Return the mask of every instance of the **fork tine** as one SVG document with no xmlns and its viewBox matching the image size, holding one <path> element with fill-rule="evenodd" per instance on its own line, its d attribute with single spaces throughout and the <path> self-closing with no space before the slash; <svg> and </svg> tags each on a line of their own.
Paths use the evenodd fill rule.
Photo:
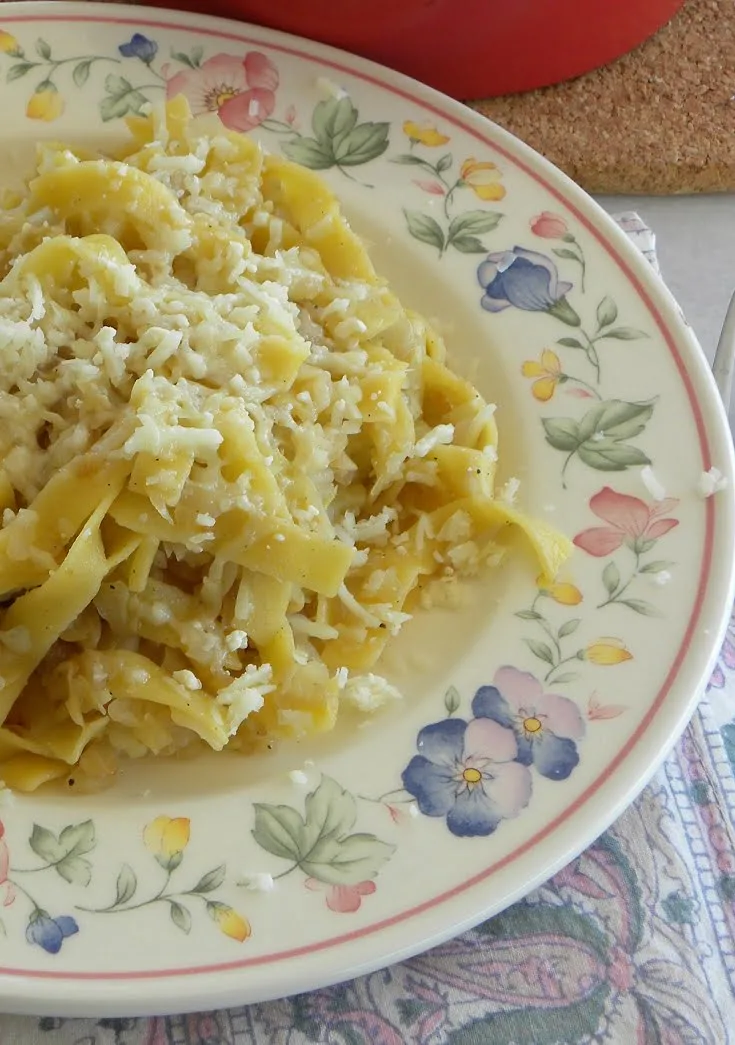
<svg viewBox="0 0 735 1045">
<path fill-rule="evenodd" d="M 712 368 L 714 377 L 725 408 L 729 410 L 731 402 L 735 359 L 735 292 L 730 301 L 718 343 Z"/>
</svg>

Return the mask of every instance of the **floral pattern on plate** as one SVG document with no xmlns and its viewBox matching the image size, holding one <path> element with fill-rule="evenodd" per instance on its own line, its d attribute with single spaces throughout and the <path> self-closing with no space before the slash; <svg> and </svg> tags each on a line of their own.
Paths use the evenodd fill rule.
<svg viewBox="0 0 735 1045">
<path fill-rule="evenodd" d="M 182 91 L 196 112 L 216 114 L 227 129 L 254 131 L 269 147 L 325 175 L 356 211 L 378 211 L 402 253 L 401 270 L 424 294 L 428 314 L 439 289 L 467 311 L 459 342 L 496 345 L 505 381 L 501 412 L 520 406 L 536 509 L 577 539 L 570 572 L 554 581 L 529 577 L 503 602 L 502 642 L 455 664 L 448 680 L 436 681 L 427 645 L 420 695 L 372 723 L 374 759 L 364 757 L 370 730 L 349 737 L 349 751 L 330 750 L 302 788 L 275 770 L 173 816 L 136 799 L 117 820 L 102 812 L 68 823 L 58 806 L 20 802 L 3 814 L 6 832 L 0 840 L 0 898 L 7 927 L 6 964 L 41 975 L 85 967 L 96 977 L 100 942 L 114 927 L 121 954 L 133 955 L 140 926 L 156 931 L 156 942 L 174 972 L 150 989 L 134 978 L 139 996 L 173 998 L 177 970 L 197 963 L 197 984 L 226 979 L 228 968 L 249 963 L 237 989 L 257 998 L 270 969 L 295 987 L 280 956 L 284 948 L 334 950 L 336 976 L 343 954 L 376 967 L 385 951 L 371 936 L 374 925 L 412 923 L 414 906 L 431 911 L 445 887 L 459 897 L 474 875 L 488 875 L 482 903 L 496 901 L 491 867 L 501 859 L 535 875 L 556 853 L 535 840 L 555 817 L 565 819 L 598 765 L 604 770 L 641 723 L 650 705 L 649 652 L 667 631 L 683 633 L 693 602 L 686 555 L 703 545 L 705 508 L 690 495 L 702 468 L 696 438 L 687 439 L 671 501 L 654 502 L 642 492 L 640 467 L 672 460 L 665 433 L 675 410 L 688 437 L 696 430 L 670 356 L 686 337 L 650 284 L 651 307 L 613 258 L 619 246 L 578 197 L 496 131 L 409 85 L 393 93 L 391 74 L 370 83 L 349 65 L 331 65 L 315 48 L 294 59 L 267 30 L 200 33 L 189 15 L 171 32 L 140 17 L 84 23 L 89 29 L 77 46 L 74 28 L 2 21 L 0 61 L 11 126 L 59 138 L 82 127 L 115 137 L 121 120 Z M 433 959 L 416 959 L 385 1040 L 483 1039 L 524 1032 L 536 1045 L 579 1026 L 581 1042 L 625 1006 L 638 1013 L 629 1025 L 652 1040 L 685 1027 L 687 1015 L 660 1002 L 656 964 L 649 961 L 635 923 L 652 876 L 613 840 L 603 839 L 543 893 L 450 948 L 469 962 L 476 937 L 489 940 L 500 1005 L 514 1020 L 501 1024 L 483 996 L 473 1027 L 447 1000 L 447 985 L 424 974 Z M 289 1004 L 275 1035 L 306 1027 L 315 1012 L 343 1032 L 377 1033 L 371 1006 L 349 986 Z M 646 900 L 668 926 L 687 926 L 697 911 L 686 882 L 677 880 L 662 896 Z M 250 891 L 226 869 L 265 866 L 275 882 L 273 902 Z M 598 833 L 582 802 L 573 812 L 579 839 Z M 718 888 L 731 897 L 734 872 L 722 854 Z M 718 686 L 735 663 L 726 646 L 711 684 Z M 410 873 L 412 858 L 425 862 L 432 893 Z M 717 1024 L 705 993 L 697 1003 L 717 1041 Z M 672 573 L 677 599 L 661 599 L 658 582 Z M 446 684 L 445 719 L 429 710 Z M 632 784 L 614 772 L 613 801 Z M 530 851 L 533 867 L 512 848 L 514 836 Z M 434 862 L 437 842 L 458 859 Z M 540 965 L 535 926 L 547 933 Z M 476 910 L 468 899 L 457 903 L 468 920 Z M 710 817 L 704 780 L 696 791 Z M 666 616 L 659 618 L 635 605 L 645 602 Z M 32 835 L 31 815 L 45 826 Z M 68 995 L 82 998 L 71 977 Z M 183 988 L 169 1010 L 183 1006 Z"/>
<path fill-rule="evenodd" d="M 445 819 L 449 832 L 460 837 L 486 837 L 494 833 L 503 820 L 514 819 L 528 806 L 534 787 L 534 774 L 551 781 L 566 781 L 580 761 L 579 746 L 586 734 L 586 720 L 574 700 L 545 690 L 544 684 L 532 674 L 507 665 L 496 672 L 491 685 L 479 687 L 471 703 L 472 719 L 454 718 L 462 700 L 454 687 L 445 693 L 446 718 L 420 729 L 416 741 L 417 751 L 402 773 L 403 790 L 415 800 L 422 815 Z M 593 722 L 615 717 L 626 708 L 602 706 L 596 696 L 590 699 L 587 719 Z M 603 650 L 617 653 L 619 647 L 601 643 L 591 649 L 599 655 Z"/>
</svg>

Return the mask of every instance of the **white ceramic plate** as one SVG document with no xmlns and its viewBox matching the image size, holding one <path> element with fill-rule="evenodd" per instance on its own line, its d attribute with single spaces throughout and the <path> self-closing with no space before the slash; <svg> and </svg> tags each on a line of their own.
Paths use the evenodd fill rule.
<svg viewBox="0 0 735 1045">
<path fill-rule="evenodd" d="M 364 724 L 348 721 L 326 741 L 248 760 L 220 757 L 182 765 L 129 766 L 113 791 L 91 798 L 65 796 L 19 798 L 2 809 L 0 1009 L 55 1014 L 156 1013 L 262 1000 L 352 977 L 429 947 L 503 908 L 547 877 L 600 833 L 642 787 L 690 715 L 718 647 L 732 593 L 732 446 L 705 359 L 670 297 L 623 235 L 579 189 L 522 144 L 468 110 L 401 76 L 318 45 L 224 21 L 140 8 L 34 3 L 5 4 L 0 13 L 5 181 L 17 175 L 40 137 L 105 142 L 123 134 L 122 117 L 183 90 L 196 110 L 218 110 L 222 121 L 321 171 L 337 190 L 354 225 L 373 244 L 374 259 L 410 305 L 440 319 L 459 365 L 476 361 L 479 386 L 498 406 L 503 469 L 521 480 L 520 502 L 573 536 L 578 547 L 561 584 L 539 591 L 527 562 L 470 591 L 466 607 L 413 620 L 397 643 L 385 669 L 405 690 L 405 701 Z M 714 465 L 730 480 L 729 488 L 706 499 L 697 492 L 702 474 Z M 276 878 L 273 892 L 257 892 L 238 884 L 255 872 Z M 667 499 L 656 502 L 641 470 L 650 461 Z M 292 782 L 293 769 L 304 770 L 307 784 Z"/>
</svg>

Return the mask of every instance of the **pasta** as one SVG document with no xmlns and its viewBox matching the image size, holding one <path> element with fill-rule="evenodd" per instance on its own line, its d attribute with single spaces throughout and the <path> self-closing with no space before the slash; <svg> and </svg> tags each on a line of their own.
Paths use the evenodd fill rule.
<svg viewBox="0 0 735 1045">
<path fill-rule="evenodd" d="M 497 431 L 492 409 L 472 385 L 448 368 L 441 339 L 421 317 L 404 308 L 379 277 L 328 187 L 313 173 L 265 152 L 250 138 L 192 122 L 184 100 L 175 99 L 162 114 L 129 119 L 130 142 L 113 156 L 83 152 L 57 144 L 39 145 L 37 170 L 22 194 L 5 193 L 0 212 L 0 599 L 0 775 L 6 785 L 27 792 L 54 778 L 82 788 L 100 785 L 124 756 L 167 755 L 200 745 L 250 751 L 279 739 L 332 729 L 342 702 L 373 709 L 395 691 L 373 668 L 385 645 L 422 601 L 450 596 L 458 579 L 500 562 L 511 530 L 526 535 L 544 574 L 552 577 L 569 552 L 569 542 L 542 523 L 529 520 L 495 492 Z"/>
</svg>

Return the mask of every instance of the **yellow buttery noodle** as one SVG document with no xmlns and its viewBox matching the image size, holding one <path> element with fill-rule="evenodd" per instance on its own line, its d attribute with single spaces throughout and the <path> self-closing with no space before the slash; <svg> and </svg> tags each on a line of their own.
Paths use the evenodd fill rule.
<svg viewBox="0 0 735 1045">
<path fill-rule="evenodd" d="M 59 778 L 83 787 L 102 786 L 122 758 L 169 757 L 200 746 L 246 753 L 332 729 L 344 703 L 374 710 L 396 692 L 380 674 L 379 656 L 419 606 L 451 601 L 463 578 L 492 572 L 512 550 L 507 533 L 523 537 L 536 572 L 552 578 L 571 552 L 570 541 L 497 493 L 496 472 L 502 452 L 493 404 L 453 369 L 440 334 L 394 295 L 349 224 L 333 191 L 318 174 L 263 151 L 255 140 L 193 119 L 181 97 L 154 115 L 129 119 L 130 140 L 110 155 L 43 143 L 24 193 L 0 195 L 0 326 L 3 331 L 0 397 L 0 780 L 26 792 Z"/>
</svg>

